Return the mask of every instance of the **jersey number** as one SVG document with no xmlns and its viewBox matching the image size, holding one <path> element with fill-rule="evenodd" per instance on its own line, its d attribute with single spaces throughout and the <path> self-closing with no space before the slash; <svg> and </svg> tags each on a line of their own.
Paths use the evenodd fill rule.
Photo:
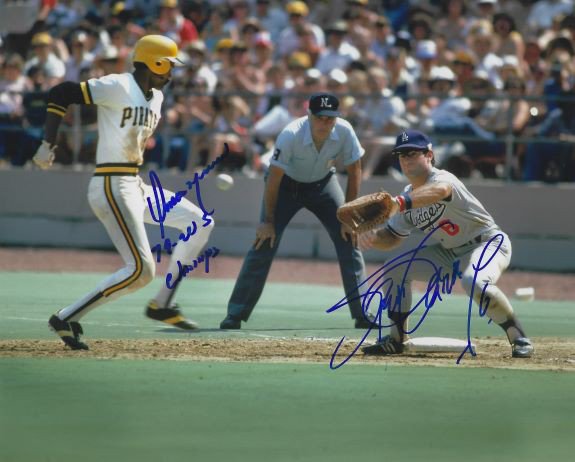
<svg viewBox="0 0 575 462">
<path fill-rule="evenodd" d="M 454 236 L 458 234 L 460 230 L 459 226 L 456 224 L 448 220 L 444 220 L 438 224 L 439 228 L 450 236 Z"/>
</svg>

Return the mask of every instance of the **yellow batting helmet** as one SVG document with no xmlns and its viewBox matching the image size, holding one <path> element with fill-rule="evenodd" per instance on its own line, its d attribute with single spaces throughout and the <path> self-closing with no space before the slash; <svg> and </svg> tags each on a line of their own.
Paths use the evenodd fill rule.
<svg viewBox="0 0 575 462">
<path fill-rule="evenodd" d="M 178 45 L 171 39 L 161 35 L 146 35 L 137 41 L 134 48 L 133 62 L 139 62 L 143 63 L 154 73 L 162 75 L 169 72 L 173 64 L 180 62 L 177 58 L 178 52 Z"/>
</svg>

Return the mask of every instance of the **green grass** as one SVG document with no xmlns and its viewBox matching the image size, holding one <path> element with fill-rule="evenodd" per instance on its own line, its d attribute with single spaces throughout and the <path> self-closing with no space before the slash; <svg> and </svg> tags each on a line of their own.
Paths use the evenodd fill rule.
<svg viewBox="0 0 575 462">
<path fill-rule="evenodd" d="M 0 403 L 0 461 L 61 460 L 66 459 L 136 461 L 230 460 L 239 461 L 348 461 L 364 457 L 405 461 L 474 460 L 536 461 L 551 457 L 568 461 L 572 452 L 574 374 L 449 368 L 350 366 L 334 372 L 321 365 L 195 363 L 166 361 L 84 361 L 76 359 L 44 360 L 0 360 L 2 372 Z"/>
<path fill-rule="evenodd" d="M 101 461 L 227 461 L 349 461 L 362 459 L 404 461 L 516 461 L 567 460 L 572 459 L 575 406 L 575 373 L 468 368 L 406 367 L 350 363 L 334 372 L 325 364 L 264 364 L 152 360 L 42 359 L 0 358 L 0 462 L 78 460 L 82 462 Z M 194 335 L 167 329 L 142 317 L 143 307 L 161 282 L 93 311 L 83 320 L 88 340 L 96 338 L 229 338 L 261 336 L 293 337 L 360 338 L 362 332 L 355 330 L 345 309 L 328 315 L 324 311 L 343 295 L 336 287 L 269 284 L 250 322 L 239 332 L 222 332 L 216 327 L 224 315 L 233 281 L 190 280 L 182 287 L 179 299 L 188 315 L 200 322 L 204 329 Z M 45 324 L 50 314 L 94 286 L 104 274 L 0 273 L 4 304 L 0 313 L 0 339 L 54 339 Z M 572 302 L 518 302 L 513 304 L 527 330 L 533 336 L 575 336 L 575 319 Z M 419 334 L 465 337 L 466 297 L 451 296 L 434 307 Z M 502 335 L 499 329 L 473 314 L 473 335 Z"/>
<path fill-rule="evenodd" d="M 234 283 L 230 280 L 198 280 L 190 279 L 181 287 L 177 298 L 185 314 L 200 323 L 202 331 L 191 335 L 209 337 L 227 335 L 245 336 L 258 335 L 269 335 L 281 337 L 318 337 L 339 338 L 343 335 L 358 339 L 364 334 L 354 329 L 347 306 L 327 315 L 326 310 L 341 299 L 343 293 L 339 287 L 286 284 L 268 284 L 260 301 L 248 323 L 238 332 L 225 333 L 218 330 L 219 322 L 225 317 L 227 302 Z M 0 313 L 0 338 L 31 338 L 48 339 L 54 337 L 46 328 L 47 319 L 54 311 L 65 306 L 86 293 L 106 276 L 102 274 L 78 273 L 0 273 L 0 285 L 3 293 L 4 305 Z M 191 334 L 165 328 L 160 324 L 151 322 L 142 316 L 144 307 L 163 281 L 159 279 L 137 292 L 96 309 L 82 320 L 88 338 L 151 338 L 168 335 L 172 338 L 186 338 Z M 572 302 L 526 302 L 514 301 L 513 305 L 529 335 L 575 337 L 575 319 Z M 435 335 L 465 338 L 467 321 L 468 297 L 451 295 L 434 305 L 427 318 L 418 331 L 418 335 Z M 475 307 L 472 314 L 472 336 L 503 335 L 500 327 L 487 323 L 487 318 L 480 318 Z"/>
</svg>

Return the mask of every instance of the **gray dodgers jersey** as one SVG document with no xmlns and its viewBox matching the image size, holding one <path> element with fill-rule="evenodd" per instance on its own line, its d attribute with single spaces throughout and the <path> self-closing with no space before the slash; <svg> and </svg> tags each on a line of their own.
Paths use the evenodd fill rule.
<svg viewBox="0 0 575 462">
<path fill-rule="evenodd" d="M 338 118 L 329 136 L 324 143 L 320 152 L 318 152 L 313 142 L 309 121 L 307 116 L 296 119 L 288 124 L 277 137 L 274 153 L 270 163 L 282 169 L 290 177 L 297 181 L 307 183 L 321 180 L 331 171 L 335 170 L 336 159 L 341 158 L 345 166 L 351 165 L 363 156 L 364 151 L 350 123 L 344 119 Z"/>
<path fill-rule="evenodd" d="M 434 167 L 426 183 L 448 183 L 452 185 L 452 193 L 450 197 L 426 207 L 416 208 L 394 215 L 388 222 L 386 227 L 392 234 L 403 238 L 408 236 L 415 227 L 427 234 L 436 229 L 449 220 L 454 226 L 446 226 L 434 232 L 430 239 L 437 240 L 444 248 L 453 248 L 463 245 L 477 236 L 498 227 L 492 217 L 478 200 L 472 195 L 458 178 L 449 172 Z M 408 185 L 403 191 L 408 193 L 412 191 L 412 186 Z"/>
</svg>

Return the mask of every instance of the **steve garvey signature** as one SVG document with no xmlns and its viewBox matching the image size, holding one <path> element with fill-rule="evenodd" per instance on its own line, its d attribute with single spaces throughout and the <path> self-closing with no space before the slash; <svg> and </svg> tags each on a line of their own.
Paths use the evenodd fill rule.
<svg viewBox="0 0 575 462">
<path fill-rule="evenodd" d="M 459 260 L 455 260 L 452 265 L 451 274 L 430 260 L 418 256 L 418 252 L 425 247 L 425 243 L 440 226 L 424 237 L 417 247 L 393 258 L 367 278 L 358 288 L 366 287 L 365 292 L 357 298 L 362 299 L 362 309 L 364 314 L 370 311 L 370 307 L 377 306 L 377 312 L 376 316 L 377 326 L 368 328 L 366 332 L 354 349 L 343 361 L 336 363 L 336 357 L 339 350 L 346 337 L 342 337 L 335 349 L 330 360 L 330 369 L 336 369 L 342 366 L 353 357 L 373 329 L 378 328 L 378 341 L 382 340 L 382 328 L 388 328 L 396 323 L 390 320 L 390 324 L 382 324 L 384 310 L 390 313 L 399 312 L 402 299 L 405 293 L 404 284 L 413 261 L 429 264 L 434 269 L 427 285 L 427 290 L 422 297 L 404 315 L 419 314 L 419 318 L 414 327 L 404 333 L 410 334 L 416 331 L 425 320 L 430 310 L 437 301 L 443 301 L 442 295 L 451 294 L 455 282 L 462 277 Z M 467 344 L 455 362 L 459 364 L 466 353 L 476 356 L 471 341 L 471 319 L 474 293 L 478 274 L 489 265 L 503 244 L 504 238 L 503 234 L 495 234 L 490 240 L 486 242 L 478 261 L 471 266 L 474 271 L 473 282 L 469 297 L 467 321 Z M 482 289 L 479 305 L 479 317 L 485 316 L 491 300 L 485 292 L 489 284 L 485 283 Z M 399 285 L 389 277 L 389 272 L 401 267 L 405 267 L 404 277 Z M 327 310 L 329 314 L 348 304 L 347 296 Z M 446 221 L 443 226 L 452 226 L 451 222 Z"/>
</svg>

